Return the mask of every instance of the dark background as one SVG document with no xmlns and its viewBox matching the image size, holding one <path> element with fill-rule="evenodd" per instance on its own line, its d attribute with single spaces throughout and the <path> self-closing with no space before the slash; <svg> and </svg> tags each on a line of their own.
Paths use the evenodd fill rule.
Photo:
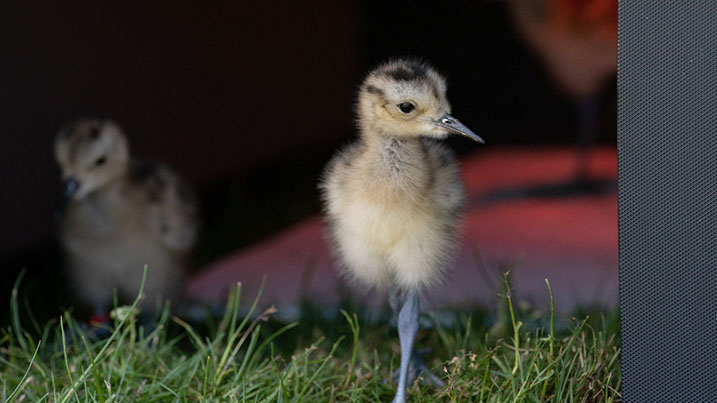
<svg viewBox="0 0 717 403">
<path fill-rule="evenodd" d="M 73 2 L 3 2 L 0 6 L 0 181 L 0 305 L 9 298 L 10 287 L 22 268 L 26 268 L 25 291 L 33 303 L 53 307 L 71 303 L 64 291 L 60 257 L 54 242 L 53 206 L 60 192 L 59 173 L 52 156 L 52 138 L 65 122 L 82 117 L 113 118 L 128 134 L 134 154 L 166 162 L 193 183 L 201 197 L 205 223 L 196 258 L 196 267 L 228 252 L 261 239 L 319 210 L 316 191 L 317 176 L 335 149 L 354 137 L 352 108 L 356 87 L 367 69 L 390 56 L 421 56 L 449 77 L 449 95 L 454 114 L 492 145 L 575 144 L 577 125 L 574 104 L 547 75 L 542 63 L 515 33 L 504 2 L 465 1 L 430 3 L 368 1 L 364 2 L 316 1 L 309 6 L 301 2 L 177 2 L 143 5 L 141 9 L 123 3 Z M 615 143 L 615 85 L 608 85 L 599 99 L 601 120 L 599 141 Z M 464 141 L 453 144 L 459 153 L 471 152 L 476 146 Z"/>
</svg>

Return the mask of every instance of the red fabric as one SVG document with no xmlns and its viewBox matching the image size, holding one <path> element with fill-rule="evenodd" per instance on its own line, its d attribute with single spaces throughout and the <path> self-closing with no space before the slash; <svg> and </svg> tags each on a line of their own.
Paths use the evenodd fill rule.
<svg viewBox="0 0 717 403">
<path fill-rule="evenodd" d="M 89 320 L 90 325 L 95 326 L 99 326 L 106 325 L 111 323 L 110 317 L 108 312 L 106 312 L 102 314 L 92 314 Z"/>
</svg>

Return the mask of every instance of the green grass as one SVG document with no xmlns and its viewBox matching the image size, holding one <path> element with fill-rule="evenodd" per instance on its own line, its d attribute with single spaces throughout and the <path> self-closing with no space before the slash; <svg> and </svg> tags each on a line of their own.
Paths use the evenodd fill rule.
<svg viewBox="0 0 717 403">
<path fill-rule="evenodd" d="M 333 319 L 324 319 L 308 307 L 299 322 L 284 324 L 272 319 L 273 307 L 260 312 L 257 296 L 247 315 L 240 315 L 241 286 L 237 286 L 228 298 L 226 313 L 215 322 L 191 325 L 165 311 L 150 329 L 138 324 L 138 300 L 132 306 L 116 308 L 113 312 L 114 324 L 109 337 L 100 341 L 76 322 L 69 313 L 42 326 L 33 320 L 28 330 L 21 328 L 21 318 L 31 318 L 30 313 L 21 314 L 18 307 L 18 278 L 11 300 L 12 325 L 0 330 L 0 401 L 62 402 L 257 401 L 297 402 L 391 401 L 395 387 L 390 375 L 399 365 L 398 342 L 395 330 L 384 321 L 369 321 L 352 312 L 343 311 Z M 499 307 L 505 314 L 485 312 L 457 312 L 451 325 L 438 325 L 439 319 L 428 315 L 434 326 L 419 332 L 417 347 L 432 347 L 426 361 L 447 385 L 438 391 L 414 382 L 409 391 L 409 401 L 486 402 L 614 402 L 621 401 L 617 313 L 560 320 L 549 306 L 543 316 L 530 309 L 514 309 L 506 279 L 506 292 Z"/>
</svg>

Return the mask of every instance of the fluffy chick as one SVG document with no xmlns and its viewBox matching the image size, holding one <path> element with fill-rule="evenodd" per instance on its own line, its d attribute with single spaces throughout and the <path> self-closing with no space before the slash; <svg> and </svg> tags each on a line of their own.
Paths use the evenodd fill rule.
<svg viewBox="0 0 717 403">
<path fill-rule="evenodd" d="M 144 291 L 146 298 L 145 311 L 152 312 L 160 299 L 170 299 L 178 296 L 188 255 L 195 242 L 199 225 L 196 197 L 184 181 L 169 169 L 156 163 L 131 159 L 127 139 L 119 127 L 109 120 L 77 120 L 64 127 L 55 138 L 55 158 L 61 170 L 64 187 L 64 195 L 58 210 L 60 242 L 66 254 L 70 283 L 81 300 L 92 307 L 96 315 L 104 314 L 112 301 L 113 289 L 117 289 L 121 297 L 130 300 L 137 295 L 145 264 L 149 267 Z"/>
<path fill-rule="evenodd" d="M 438 285 L 454 248 L 457 227 L 465 193 L 456 162 L 451 152 L 436 141 L 453 133 L 465 136 L 482 143 L 482 139 L 450 115 L 450 105 L 446 98 L 446 86 L 444 78 L 427 64 L 411 60 L 395 60 L 380 66 L 369 73 L 359 90 L 357 110 L 360 139 L 337 155 L 329 164 L 321 185 L 327 218 L 334 247 L 348 276 L 361 284 L 389 292 L 396 315 L 401 345 L 401 365 L 398 375 L 399 382 L 394 402 L 405 403 L 405 390 L 416 372 L 422 373 L 435 384 L 441 384 L 440 379 L 431 375 L 422 360 L 415 354 L 413 346 L 419 325 L 419 294 L 427 288 Z"/>
</svg>

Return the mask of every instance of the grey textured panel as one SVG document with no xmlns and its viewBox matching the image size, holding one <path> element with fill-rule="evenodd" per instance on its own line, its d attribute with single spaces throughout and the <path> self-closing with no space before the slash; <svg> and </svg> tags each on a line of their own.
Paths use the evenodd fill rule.
<svg viewBox="0 0 717 403">
<path fill-rule="evenodd" d="M 717 1 L 707 0 L 685 1 L 620 1 L 618 32 L 618 105 L 620 272 L 620 296 L 623 354 L 622 358 L 623 394 L 625 402 L 717 402 Z"/>
</svg>

